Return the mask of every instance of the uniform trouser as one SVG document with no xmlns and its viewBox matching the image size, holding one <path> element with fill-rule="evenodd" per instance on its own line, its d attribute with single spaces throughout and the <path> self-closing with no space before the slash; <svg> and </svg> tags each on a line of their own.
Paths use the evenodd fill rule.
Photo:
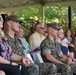
<svg viewBox="0 0 76 75">
<path fill-rule="evenodd" d="M 39 68 L 39 75 L 73 75 L 71 74 L 76 72 L 76 64 L 75 63 L 69 64 L 71 65 L 64 64 L 60 64 L 46 63 L 41 63 L 43 64 L 38 64 Z"/>
<path fill-rule="evenodd" d="M 57 68 L 57 73 L 61 73 L 61 75 L 73 75 L 71 74 L 76 72 L 76 63 L 70 63 L 72 64 L 67 65 L 69 64 L 55 64 Z"/>
<path fill-rule="evenodd" d="M 6 75 L 28 75 L 28 71 L 26 67 L 21 65 L 21 69 L 20 70 L 20 66 L 16 66 L 8 64 L 0 64 L 0 70 L 3 70 L 4 71 Z"/>
<path fill-rule="evenodd" d="M 30 66 L 28 68 L 29 75 L 38 75 L 39 73 L 39 66 L 35 64 L 30 64 Z"/>
<path fill-rule="evenodd" d="M 71 71 L 72 73 L 76 73 L 76 63 L 72 63 L 70 64 L 71 68 Z"/>
<path fill-rule="evenodd" d="M 69 65 L 65 64 L 55 64 L 57 68 L 57 73 L 60 73 L 62 75 L 71 75 L 71 67 Z"/>
<path fill-rule="evenodd" d="M 55 65 L 51 63 L 41 63 L 39 64 L 31 64 L 28 68 L 29 75 L 56 75 L 54 74 L 58 71 L 55 70 L 57 70 Z"/>
<path fill-rule="evenodd" d="M 76 71 L 76 64 L 75 63 L 69 64 L 71 65 L 64 64 L 60 64 L 46 63 L 42 63 L 38 64 L 37 65 L 35 64 L 31 64 L 28 68 L 28 70 L 30 74 L 28 75 L 39 75 L 37 74 L 42 75 L 73 75 L 70 73 L 75 73 Z"/>
<path fill-rule="evenodd" d="M 51 63 L 40 63 L 39 65 L 38 63 L 39 69 L 39 75 L 55 75 L 57 73 L 57 69 L 55 65 Z"/>
</svg>

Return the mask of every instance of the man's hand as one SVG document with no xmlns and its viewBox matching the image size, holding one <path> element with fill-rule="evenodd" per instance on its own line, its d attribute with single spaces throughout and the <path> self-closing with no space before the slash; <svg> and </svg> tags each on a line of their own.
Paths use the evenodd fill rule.
<svg viewBox="0 0 76 75">
<path fill-rule="evenodd" d="M 23 63 L 27 68 L 31 63 L 31 61 L 27 58 L 24 57 L 21 59 Z"/>
</svg>

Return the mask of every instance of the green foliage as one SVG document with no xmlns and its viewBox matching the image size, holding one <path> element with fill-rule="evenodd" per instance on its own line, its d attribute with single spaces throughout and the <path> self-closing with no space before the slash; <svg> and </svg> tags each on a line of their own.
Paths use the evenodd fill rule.
<svg viewBox="0 0 76 75">
<path fill-rule="evenodd" d="M 26 7 L 28 8 L 24 10 L 20 10 L 15 13 L 20 17 L 20 19 L 38 19 L 38 21 L 41 15 L 41 11 L 40 7 L 34 8 L 30 7 Z M 36 18 L 36 17 L 37 17 L 38 18 Z"/>
<path fill-rule="evenodd" d="M 59 26 L 62 26 L 64 29 L 67 29 L 68 28 L 68 7 L 63 7 L 63 6 L 59 5 L 58 6 L 44 6 L 44 11 L 45 11 L 45 24 L 50 22 L 56 22 L 59 23 Z M 40 21 L 42 20 L 42 16 L 41 15 L 42 15 L 42 7 L 40 6 L 39 7 L 34 7 L 34 8 L 33 7 L 27 7 L 25 10 L 20 10 L 15 13 L 19 16 L 20 19 L 23 20 L 26 24 L 27 27 L 29 27 L 29 25 L 27 23 L 30 23 L 31 26 L 33 26 L 34 25 L 35 20 L 39 20 Z M 76 7 L 73 7 L 73 10 L 72 10 L 72 28 L 75 30 L 76 29 L 76 25 L 75 24 L 76 24 Z M 26 19 L 29 19 L 29 21 L 26 20 Z M 33 21 L 33 19 L 36 19 Z M 30 32 L 29 30 L 28 32 Z M 32 21 L 32 22 L 31 22 Z M 32 23 L 33 22 L 33 23 Z"/>
</svg>

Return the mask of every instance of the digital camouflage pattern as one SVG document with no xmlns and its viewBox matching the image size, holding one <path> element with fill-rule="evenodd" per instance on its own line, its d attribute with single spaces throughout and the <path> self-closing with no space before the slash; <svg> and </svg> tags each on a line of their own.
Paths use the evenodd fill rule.
<svg viewBox="0 0 76 75">
<path fill-rule="evenodd" d="M 58 60 L 62 61 L 61 58 L 61 57 L 63 53 L 62 53 L 60 45 L 55 41 L 57 40 L 53 40 L 53 41 L 48 37 L 46 38 L 42 41 L 42 42 L 40 46 L 41 54 L 44 61 L 45 62 L 47 62 L 51 63 L 53 62 L 48 61 L 45 57 L 44 55 L 48 53 L 49 53 Z M 69 65 L 64 63 L 65 64 L 62 64 L 58 63 L 60 64 L 56 63 L 52 63 L 57 67 L 57 73 L 61 73 L 61 75 L 73 75 L 70 73 L 75 73 L 76 71 L 76 63 L 73 63 Z"/>
<path fill-rule="evenodd" d="M 6 35 L 8 39 L 8 42 L 12 49 L 14 53 L 15 53 L 21 56 L 25 56 L 24 49 L 23 51 L 23 46 L 20 40 L 16 38 L 11 38 L 7 33 Z"/>
</svg>

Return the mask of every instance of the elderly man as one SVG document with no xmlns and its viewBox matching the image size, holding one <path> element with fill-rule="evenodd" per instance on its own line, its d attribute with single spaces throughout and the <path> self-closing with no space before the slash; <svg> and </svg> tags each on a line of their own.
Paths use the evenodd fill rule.
<svg viewBox="0 0 76 75">
<path fill-rule="evenodd" d="M 57 23 L 51 23 L 50 25 L 49 23 L 47 27 L 48 37 L 44 39 L 40 46 L 42 58 L 43 58 L 44 62 L 52 63 L 56 65 L 57 69 L 57 72 L 60 73 L 62 74 L 60 75 L 71 75 L 71 73 L 76 72 L 76 64 L 74 63 L 69 64 L 71 65 L 66 64 L 67 59 L 68 59 L 62 52 L 60 46 L 56 41 L 55 39 L 57 35 Z"/>
<path fill-rule="evenodd" d="M 35 30 L 35 32 L 34 33 L 30 35 L 29 39 L 29 43 L 31 47 L 31 48 L 40 47 L 41 42 L 45 39 L 44 33 L 45 29 L 45 25 L 44 27 L 43 23 L 37 23 L 34 28 Z"/>
<path fill-rule="evenodd" d="M 19 23 L 18 17 L 15 15 L 10 15 L 12 16 L 8 16 L 6 19 L 4 27 L 4 31 L 7 37 L 9 45 L 10 45 L 14 53 L 17 53 L 15 54 L 20 55 L 20 58 L 19 57 L 17 58 L 15 56 L 14 60 L 15 59 L 19 60 L 18 59 L 23 58 L 23 59 L 21 59 L 21 62 L 24 58 L 26 58 L 28 57 L 25 57 L 25 54 L 23 49 L 24 49 L 22 44 L 20 40 L 18 40 L 15 36 L 15 32 L 19 31 L 20 24 Z M 36 64 L 32 64 L 29 60 L 30 64 L 28 66 L 29 75 L 38 75 L 39 71 L 39 69 L 37 65 Z M 26 64 L 27 64 L 27 63 L 26 62 Z"/>
</svg>

